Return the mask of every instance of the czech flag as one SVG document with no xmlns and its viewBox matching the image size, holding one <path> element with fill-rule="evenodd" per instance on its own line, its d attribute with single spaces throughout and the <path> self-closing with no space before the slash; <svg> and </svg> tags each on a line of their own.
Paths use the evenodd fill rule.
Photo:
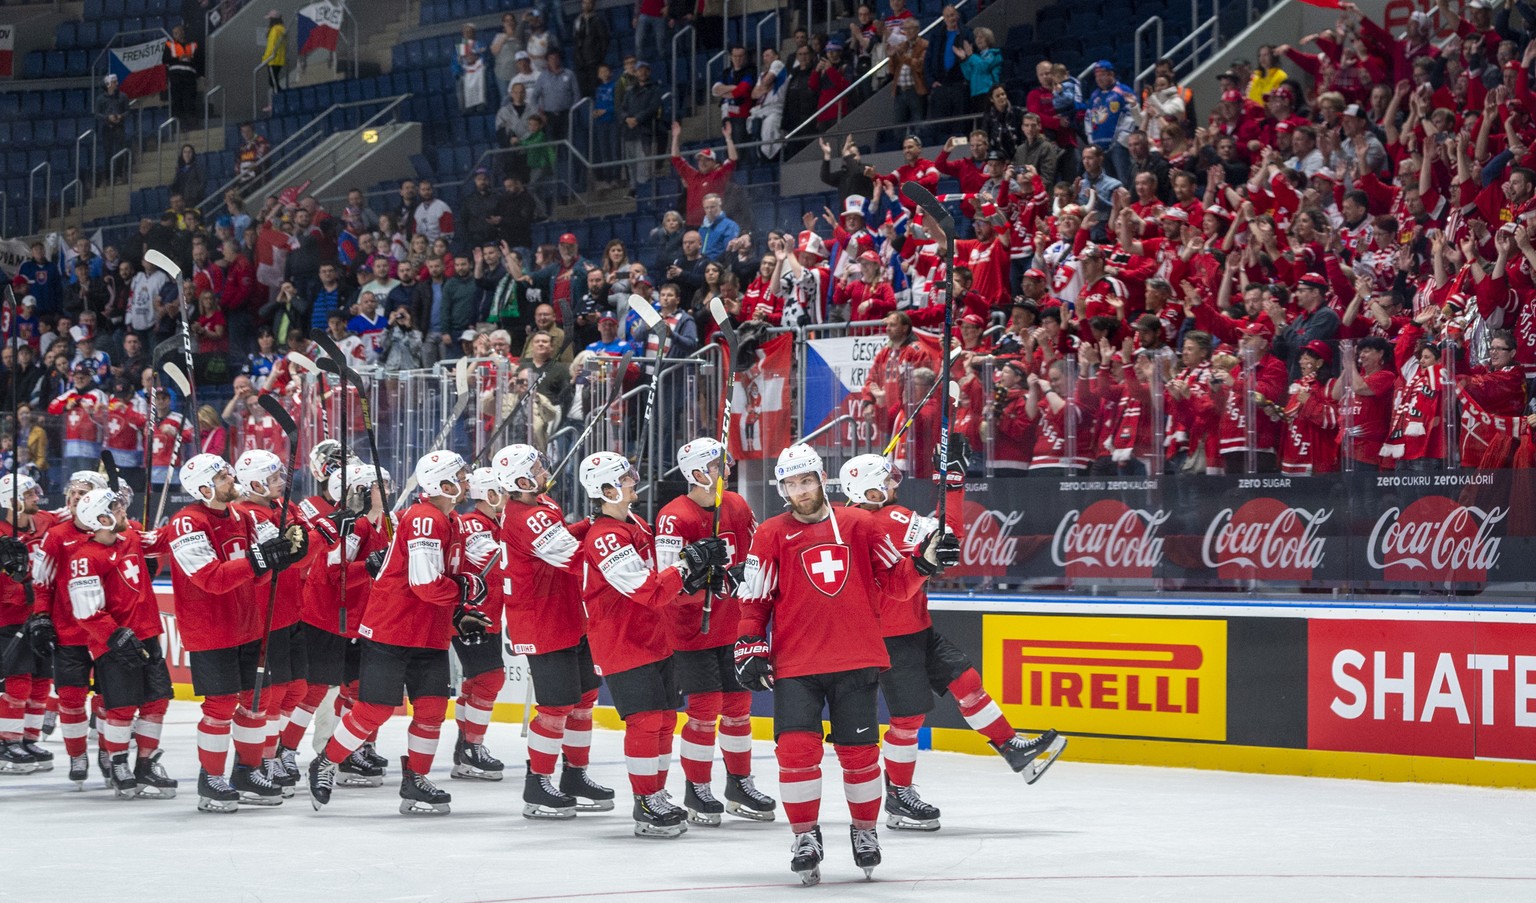
<svg viewBox="0 0 1536 903">
<path fill-rule="evenodd" d="M 297 19 L 299 55 L 304 56 L 318 50 L 336 51 L 343 13 L 342 5 L 323 1 L 300 8 Z"/>
<path fill-rule="evenodd" d="M 118 77 L 120 91 L 129 98 L 136 98 L 160 93 L 167 89 L 167 77 L 163 59 L 165 39 L 161 38 L 137 45 L 110 49 L 109 70 Z"/>
</svg>

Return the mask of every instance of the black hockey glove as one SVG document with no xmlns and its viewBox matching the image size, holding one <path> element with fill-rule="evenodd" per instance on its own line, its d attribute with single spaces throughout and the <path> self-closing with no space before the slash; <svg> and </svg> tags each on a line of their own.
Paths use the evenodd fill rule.
<svg viewBox="0 0 1536 903">
<path fill-rule="evenodd" d="M 470 574 L 454 574 L 449 577 L 458 584 L 460 592 L 460 606 L 477 607 L 485 600 L 487 593 L 487 587 L 484 581 L 476 575 Z"/>
<path fill-rule="evenodd" d="M 29 554 L 24 542 L 12 536 L 0 537 L 0 573 L 19 581 L 23 579 L 29 567 Z"/>
<path fill-rule="evenodd" d="M 247 556 L 256 577 L 260 577 L 269 572 L 278 573 L 302 558 L 294 554 L 291 541 L 288 537 L 279 535 L 270 538 L 252 546 L 247 551 Z"/>
<path fill-rule="evenodd" d="M 486 639 L 488 630 L 493 626 L 490 618 L 476 607 L 460 603 L 454 611 L 453 621 L 457 634 L 469 644 L 477 644 Z"/>
<path fill-rule="evenodd" d="M 914 564 L 919 574 L 925 577 L 931 577 L 942 573 L 945 569 L 958 565 L 960 561 L 960 546 L 958 538 L 947 529 L 933 531 L 919 548 L 918 553 L 914 558 Z"/>
<path fill-rule="evenodd" d="M 57 635 L 51 618 L 48 614 L 38 613 L 29 616 L 24 625 L 24 630 L 29 645 L 34 655 L 39 658 L 50 658 L 57 648 Z"/>
<path fill-rule="evenodd" d="M 142 668 L 148 663 L 149 655 L 143 644 L 128 627 L 120 626 L 109 636 L 107 656 L 119 664 L 131 668 Z"/>
<path fill-rule="evenodd" d="M 953 431 L 950 438 L 948 454 L 948 469 L 944 473 L 944 484 L 947 489 L 955 489 L 963 487 L 966 473 L 970 464 L 971 451 L 966 435 Z M 933 454 L 933 463 L 935 474 L 939 474 L 941 461 L 937 444 Z"/>
<path fill-rule="evenodd" d="M 368 555 L 365 560 L 365 567 L 370 577 L 377 579 L 377 578 L 382 571 L 386 554 L 385 550 L 376 550 Z"/>
<path fill-rule="evenodd" d="M 714 537 L 707 537 L 684 546 L 681 553 L 684 591 L 691 594 L 702 591 L 710 582 L 710 568 L 723 571 L 728 562 L 728 550 L 724 541 Z"/>
<path fill-rule="evenodd" d="M 773 670 L 770 658 L 770 647 L 766 638 L 759 636 L 741 636 L 734 646 L 734 664 L 738 682 L 749 690 L 770 690 L 773 685 Z"/>
<path fill-rule="evenodd" d="M 326 517 L 335 527 L 338 536 L 350 535 L 353 531 L 360 514 L 343 505 Z"/>
</svg>

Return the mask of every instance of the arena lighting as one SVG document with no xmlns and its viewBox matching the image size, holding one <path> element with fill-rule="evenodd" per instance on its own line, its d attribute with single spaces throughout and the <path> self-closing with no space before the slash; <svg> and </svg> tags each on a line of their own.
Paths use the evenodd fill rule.
<svg viewBox="0 0 1536 903">
<path fill-rule="evenodd" d="M 365 129 L 362 133 L 362 141 L 367 144 L 374 144 L 378 142 L 379 138 L 378 130 L 374 129 Z"/>
</svg>

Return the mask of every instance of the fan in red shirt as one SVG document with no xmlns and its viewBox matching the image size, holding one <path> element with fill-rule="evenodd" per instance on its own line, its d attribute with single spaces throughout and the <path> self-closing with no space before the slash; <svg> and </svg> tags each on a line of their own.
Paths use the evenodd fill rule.
<svg viewBox="0 0 1536 903">
<path fill-rule="evenodd" d="M 671 164 L 683 184 L 685 195 L 685 222 L 694 229 L 704 221 L 703 200 L 709 194 L 725 195 L 735 172 L 738 154 L 728 125 L 722 130 L 727 148 L 727 162 L 719 163 L 714 148 L 706 148 L 695 153 L 696 167 L 688 163 L 681 155 L 681 122 L 673 122 L 671 129 Z"/>
<path fill-rule="evenodd" d="M 581 597 L 580 539 L 591 525 L 585 519 L 567 527 L 561 507 L 543 492 L 551 486 L 547 462 L 534 446 L 515 443 L 496 452 L 491 463 L 508 498 L 500 520 L 498 536 L 504 555 L 503 593 L 507 636 L 514 653 L 526 655 L 537 704 L 529 726 L 523 816 L 529 818 L 571 818 L 579 811 L 604 811 L 614 809 L 614 790 L 594 783 L 588 775 L 593 710 L 601 683 L 594 668 L 587 633 L 587 613 Z M 558 784 L 554 779 L 554 768 L 563 753 L 564 765 Z"/>
<path fill-rule="evenodd" d="M 881 798 L 876 697 L 878 672 L 890 667 L 881 629 L 882 596 L 909 600 L 925 579 L 863 509 L 832 509 L 825 490 L 827 479 L 821 458 L 809 445 L 795 444 L 779 454 L 775 468 L 778 490 L 791 509 L 764 522 L 755 534 L 738 595 L 742 602 L 741 633 L 734 652 L 738 680 L 748 689 L 773 689 L 779 784 L 794 839 L 791 867 L 805 885 L 819 882 L 823 847 L 819 821 L 824 706 L 830 713 L 830 736 L 843 772 L 843 784 L 851 816 L 850 836 L 856 865 L 870 875 L 881 859 L 876 827 Z M 927 573 L 958 561 L 958 547 L 931 541 L 921 551 Z M 767 636 L 771 621 L 773 637 L 771 648 Z"/>
<path fill-rule="evenodd" d="M 687 721 L 682 730 L 680 756 L 687 783 L 685 805 L 693 824 L 718 825 L 724 811 L 752 820 L 773 821 L 776 801 L 756 789 L 751 772 L 751 694 L 737 682 L 731 661 L 740 613 L 739 604 L 729 592 L 720 594 L 687 594 L 669 609 L 674 663 L 680 691 L 687 696 Z M 745 499 L 733 491 L 721 490 L 718 533 L 714 524 L 716 480 L 726 481 L 730 474 L 730 460 L 724 447 L 715 438 L 699 437 L 677 451 L 677 463 L 689 487 L 687 493 L 672 500 L 656 515 L 656 564 L 660 570 L 676 564 L 685 545 L 715 535 L 725 543 L 729 569 L 743 565 L 756 528 L 755 518 Z M 710 782 L 718 719 L 719 743 L 727 774 L 724 805 L 713 796 Z M 705 604 L 711 604 L 709 633 L 702 633 Z"/>
<path fill-rule="evenodd" d="M 871 249 L 858 254 L 858 273 L 840 282 L 834 290 L 832 304 L 835 317 L 839 317 L 841 312 L 846 312 L 846 318 L 852 322 L 880 320 L 896 310 L 896 298 L 888 280 L 882 278 L 882 263 L 880 255 Z"/>
<path fill-rule="evenodd" d="M 451 797 L 428 779 L 449 696 L 449 649 L 453 635 L 482 634 L 491 623 L 479 608 L 486 598 L 485 584 L 477 576 L 449 573 L 459 540 L 453 507 L 467 496 L 467 474 L 464 459 L 452 451 L 434 451 L 419 460 L 414 471 L 420 499 L 399 513 L 397 530 L 379 566 L 376 584 L 358 629 L 361 641 L 358 701 L 337 727 L 323 754 L 312 760 L 307 775 L 312 804 L 317 811 L 329 803 L 339 763 L 351 757 L 409 696 L 412 718 L 407 731 L 407 755 L 402 757 L 401 814 L 449 814 Z"/>
<path fill-rule="evenodd" d="M 189 651 L 193 691 L 204 698 L 197 733 L 202 771 L 198 781 L 199 811 L 230 812 L 241 802 L 263 805 L 281 804 L 281 791 L 264 772 L 262 754 L 266 736 L 266 719 L 251 708 L 264 625 L 265 597 L 257 597 L 279 573 L 307 555 L 308 534 L 296 523 L 283 535 L 260 540 L 253 517 L 231 509 L 240 492 L 230 465 L 215 454 L 197 454 L 180 468 L 180 486 L 195 499 L 172 517 L 167 527 L 171 554 L 171 575 L 178 625 L 184 647 Z M 236 763 L 229 781 L 223 778 L 232 721 Z"/>
<path fill-rule="evenodd" d="M 502 584 L 486 571 L 493 558 L 501 558 L 497 537 L 498 522 L 507 498 L 492 467 L 482 467 L 470 472 L 468 482 L 469 497 L 474 503 L 473 510 L 459 516 L 456 524 L 460 537 L 451 566 L 452 573 L 478 576 L 487 573 L 486 599 L 479 608 L 491 624 L 486 631 L 468 636 L 454 636 L 453 646 L 462 680 L 455 706 L 455 718 L 459 736 L 455 744 L 451 777 L 499 781 L 505 766 L 484 748 L 484 739 L 497 697 L 505 682 L 506 672 L 499 641 L 505 592 Z"/>
<path fill-rule="evenodd" d="M 675 564 L 658 570 L 655 566 L 652 534 L 647 524 L 631 511 L 639 476 L 627 459 L 614 452 L 599 452 L 582 460 L 578 477 L 588 497 L 599 504 L 599 514 L 583 540 L 581 554 L 584 565 L 583 595 L 589 612 L 593 662 L 603 676 L 625 727 L 624 748 L 634 802 L 633 814 L 636 836 L 675 837 L 687 831 L 684 811 L 670 801 L 664 788 L 680 696 L 674 667 L 669 627 L 680 593 L 700 593 L 715 573 L 722 589 L 727 555 L 726 542 L 710 536 L 682 546 Z"/>
<path fill-rule="evenodd" d="M 1391 460 L 1382 458 L 1381 450 L 1390 428 L 1397 376 L 1393 367 L 1391 344 L 1379 336 L 1367 336 L 1357 342 L 1358 367 L 1351 376 L 1341 376 L 1331 382 L 1331 396 L 1339 402 L 1340 438 L 1343 457 L 1352 460 L 1357 470 L 1391 470 Z"/>
<path fill-rule="evenodd" d="M 1017 773 L 1030 768 L 1029 782 L 1036 780 L 1063 750 L 1066 741 L 1053 730 L 1027 740 L 1019 736 L 981 684 L 981 677 L 962 650 L 933 629 L 926 591 L 922 588 L 908 600 L 882 597 L 881 626 L 891 665 L 878 679 L 891 717 L 884 739 L 883 754 L 887 786 L 884 805 L 891 828 L 939 830 L 940 810 L 919 798 L 913 783 L 919 731 L 936 695 L 952 694 L 968 724 L 983 735 Z M 903 476 L 884 455 L 866 454 L 849 459 L 840 470 L 840 487 L 851 503 L 869 512 L 884 538 L 906 554 L 912 554 L 940 530 L 938 521 L 896 504 L 896 492 Z M 968 441 L 957 436 L 948 455 L 944 490 L 949 494 L 946 513 L 945 539 L 953 542 L 963 528 L 964 479 L 970 455 Z M 1043 753 L 1050 753 L 1042 764 L 1032 761 Z M 940 466 L 935 451 L 934 473 Z"/>
<path fill-rule="evenodd" d="M 52 684 L 49 660 L 56 637 L 49 615 L 36 613 L 28 604 L 30 560 L 48 530 L 56 523 L 54 516 L 39 509 L 44 497 L 36 481 L 26 475 L 0 477 L 0 509 L 4 509 L 4 519 L 0 521 L 0 604 L 0 648 L 12 647 L 15 651 L 0 663 L 3 690 L 0 694 L 0 773 L 28 773 L 51 763 L 52 753 L 38 746 L 47 698 Z"/>
<path fill-rule="evenodd" d="M 153 596 L 140 533 L 127 521 L 126 497 L 108 489 L 93 489 L 76 506 L 75 524 L 91 538 L 75 547 L 64 568 L 68 575 L 68 615 L 85 635 L 94 664 L 95 686 L 105 708 L 99 719 L 101 747 L 111 760 L 109 783 L 117 798 L 174 798 L 178 784 L 160 767 L 159 730 L 174 690 L 159 639 L 162 632 L 158 606 Z M 138 756 L 134 768 L 128 765 L 129 738 L 134 739 Z"/>
</svg>

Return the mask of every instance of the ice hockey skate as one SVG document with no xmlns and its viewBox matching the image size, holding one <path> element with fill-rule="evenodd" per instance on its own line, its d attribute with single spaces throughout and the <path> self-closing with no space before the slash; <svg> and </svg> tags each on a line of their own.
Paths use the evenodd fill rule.
<svg viewBox="0 0 1536 903">
<path fill-rule="evenodd" d="M 704 826 L 717 826 L 721 824 L 724 805 L 714 797 L 710 785 L 706 783 L 690 783 L 685 786 L 684 804 L 687 810 L 689 823 Z"/>
<path fill-rule="evenodd" d="M 281 804 L 283 799 L 282 789 L 271 780 L 265 768 L 237 764 L 231 775 L 230 784 L 239 795 L 239 801 L 243 804 L 262 806 L 276 806 Z"/>
<path fill-rule="evenodd" d="M 337 765 L 331 762 L 323 756 L 318 756 L 311 761 L 308 770 L 308 784 L 313 808 L 318 812 L 330 802 L 337 772 Z"/>
<path fill-rule="evenodd" d="M 525 780 L 523 817 L 534 819 L 570 819 L 576 816 L 579 806 L 576 798 L 556 788 L 550 776 L 533 773 L 531 769 L 526 773 Z"/>
<path fill-rule="evenodd" d="M 634 799 L 633 817 L 635 822 L 634 832 L 636 836 L 646 837 L 671 838 L 679 836 L 687 831 L 686 812 L 671 802 L 664 791 L 657 791 L 648 795 L 635 794 Z"/>
<path fill-rule="evenodd" d="M 137 783 L 133 770 L 129 767 L 126 752 L 114 754 L 112 761 L 112 771 L 111 782 L 115 798 L 125 800 L 137 798 Z"/>
<path fill-rule="evenodd" d="M 402 779 L 399 793 L 401 798 L 399 810 L 401 814 L 412 815 L 441 815 L 450 813 L 451 794 L 438 788 L 426 775 L 415 773 L 409 769 L 407 757 L 401 757 Z"/>
<path fill-rule="evenodd" d="M 615 807 L 615 793 L 612 789 L 599 784 L 592 780 L 586 767 L 574 766 L 562 758 L 562 769 L 559 786 L 560 792 L 577 800 L 577 811 L 612 811 Z"/>
<path fill-rule="evenodd" d="M 140 756 L 135 764 L 134 775 L 137 785 L 137 799 L 159 799 L 166 800 L 175 798 L 179 784 L 177 780 L 169 777 L 160 762 L 163 750 L 157 749 L 147 756 Z"/>
<path fill-rule="evenodd" d="M 1034 784 L 1063 752 L 1068 738 L 1058 735 L 1055 730 L 1048 730 L 1033 739 L 1017 736 L 1001 744 L 990 744 L 1007 762 L 1014 772 L 1023 774 L 1028 784 Z"/>
<path fill-rule="evenodd" d="M 37 764 L 37 771 L 44 772 L 52 770 L 54 755 L 51 751 L 40 746 L 36 741 L 23 739 L 20 743 L 20 748 L 30 755 Z"/>
<path fill-rule="evenodd" d="M 819 867 L 824 855 L 821 830 L 818 824 L 809 832 L 796 834 L 791 849 L 791 868 L 800 878 L 802 884 L 808 886 L 818 884 L 821 878 Z"/>
<path fill-rule="evenodd" d="M 850 825 L 850 836 L 855 864 L 863 870 L 867 879 L 872 880 L 873 869 L 881 863 L 881 852 L 876 828 L 861 829 Z"/>
<path fill-rule="evenodd" d="M 921 799 L 913 786 L 899 786 L 887 782 L 887 790 L 884 803 L 884 807 L 887 814 L 887 826 L 894 829 L 926 831 L 936 831 L 940 829 L 940 809 Z"/>
<path fill-rule="evenodd" d="M 84 791 L 84 785 L 89 776 L 89 757 L 84 754 L 70 757 L 68 779 L 76 784 L 76 791 Z"/>
<path fill-rule="evenodd" d="M 213 775 L 202 769 L 199 776 L 198 789 L 199 800 L 198 805 L 199 811 L 224 813 L 238 811 L 240 798 L 239 794 L 222 775 Z"/>
<path fill-rule="evenodd" d="M 0 774 L 25 775 L 38 770 L 38 765 L 31 755 L 23 749 L 19 743 L 9 742 L 0 743 Z"/>
<path fill-rule="evenodd" d="M 725 811 L 735 816 L 761 822 L 770 822 L 775 820 L 776 800 L 757 789 L 751 775 L 736 775 L 728 774 L 725 790 Z"/>
<path fill-rule="evenodd" d="M 384 775 L 383 769 L 370 761 L 360 749 L 355 751 L 337 766 L 336 784 L 346 787 L 377 787 L 382 786 Z"/>
<path fill-rule="evenodd" d="M 455 746 L 453 757 L 454 764 L 450 774 L 451 779 L 470 779 L 488 781 L 501 781 L 503 777 L 504 764 L 489 753 L 481 743 L 466 743 L 461 736 Z"/>
</svg>

